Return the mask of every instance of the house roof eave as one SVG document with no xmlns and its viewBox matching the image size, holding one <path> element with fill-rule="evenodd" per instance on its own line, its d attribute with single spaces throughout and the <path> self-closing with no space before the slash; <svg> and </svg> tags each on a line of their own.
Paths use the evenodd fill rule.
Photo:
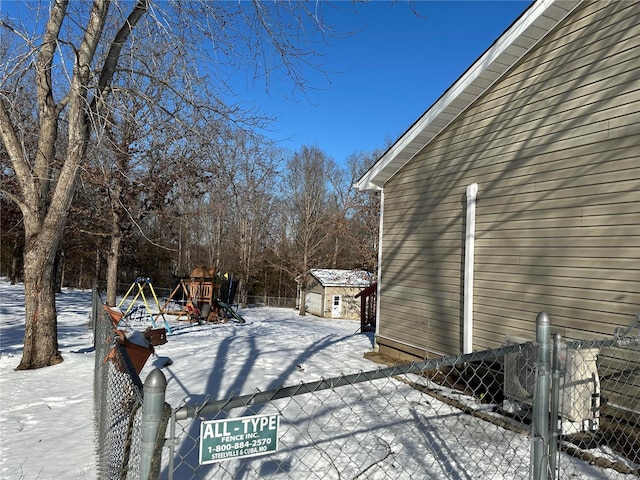
<svg viewBox="0 0 640 480">
<path fill-rule="evenodd" d="M 580 4 L 583 0 L 537 0 L 512 24 L 416 122 L 394 143 L 354 185 L 357 190 L 362 191 L 382 190 L 387 181 L 481 96 L 543 38 Z"/>
</svg>

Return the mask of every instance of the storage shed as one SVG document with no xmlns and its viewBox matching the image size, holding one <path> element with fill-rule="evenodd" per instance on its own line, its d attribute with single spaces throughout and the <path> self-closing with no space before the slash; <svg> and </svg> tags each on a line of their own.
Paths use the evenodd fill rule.
<svg viewBox="0 0 640 480">
<path fill-rule="evenodd" d="M 497 347 L 509 336 L 534 337 L 536 313 L 547 310 L 554 326 L 566 339 L 597 338 L 612 334 L 615 327 L 631 325 L 640 308 L 640 41 L 640 2 L 564 1 L 540 0 L 533 3 L 491 47 L 380 157 L 356 184 L 357 189 L 381 191 L 382 200 L 376 341 L 382 353 L 418 357 L 466 352 Z"/>
<path fill-rule="evenodd" d="M 360 319 L 360 300 L 355 296 L 372 283 L 372 275 L 368 272 L 360 270 L 320 269 L 310 269 L 311 283 L 306 292 L 306 312 L 324 318 Z"/>
</svg>

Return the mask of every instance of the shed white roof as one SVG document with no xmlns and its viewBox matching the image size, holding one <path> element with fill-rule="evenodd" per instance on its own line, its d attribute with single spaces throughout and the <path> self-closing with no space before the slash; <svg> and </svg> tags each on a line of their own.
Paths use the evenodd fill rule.
<svg viewBox="0 0 640 480">
<path fill-rule="evenodd" d="M 388 180 L 474 102 L 570 13 L 583 0 L 536 0 L 493 44 L 376 162 L 353 186 L 361 191 L 372 190 L 381 190 L 384 184 Z"/>
<path fill-rule="evenodd" d="M 369 286 L 372 281 L 372 274 L 366 271 L 360 270 L 323 269 L 311 269 L 310 272 L 323 286 L 339 286 L 360 287 L 364 288 Z"/>
</svg>

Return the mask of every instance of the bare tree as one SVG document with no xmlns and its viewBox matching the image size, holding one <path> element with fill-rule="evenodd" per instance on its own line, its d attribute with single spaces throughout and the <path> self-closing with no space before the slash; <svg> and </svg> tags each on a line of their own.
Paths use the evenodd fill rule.
<svg viewBox="0 0 640 480">
<path fill-rule="evenodd" d="M 57 322 L 53 284 L 53 265 L 76 186 L 78 171 L 85 160 L 92 132 L 99 133 L 107 106 L 111 100 L 113 83 L 123 51 L 136 56 L 134 30 L 145 18 L 149 23 L 145 33 L 153 34 L 158 43 L 172 42 L 176 49 L 186 45 L 185 58 L 195 58 L 187 53 L 190 46 L 201 45 L 202 31 L 215 38 L 214 46 L 223 45 L 217 55 L 231 61 L 238 56 L 237 46 L 241 47 L 241 54 L 261 57 L 264 75 L 275 65 L 280 65 L 297 86 L 304 82 L 297 64 L 308 62 L 312 55 L 298 38 L 310 25 L 317 30 L 320 20 L 303 2 L 287 2 L 268 4 L 256 1 L 249 5 L 229 2 L 182 2 L 152 4 L 151 0 L 139 0 L 134 3 L 96 0 L 89 3 L 54 0 L 46 13 L 40 9 L 26 30 L 5 19 L 0 20 L 0 26 L 23 46 L 5 54 L 0 81 L 0 136 L 14 175 L 16 190 L 3 189 L 3 195 L 18 205 L 23 215 L 25 234 L 24 260 L 25 304 L 25 334 L 23 354 L 18 369 L 40 368 L 63 361 L 58 349 Z M 175 88 L 185 88 L 185 96 L 197 91 L 186 79 L 165 78 L 150 66 L 139 74 L 160 82 L 180 84 Z M 26 95 L 34 99 L 34 115 L 25 115 L 18 100 Z M 36 116 L 35 129 L 23 129 L 25 118 L 32 122 Z M 38 20 L 43 13 L 47 20 L 40 31 Z M 24 138 L 25 132 L 32 132 L 33 142 Z"/>
<path fill-rule="evenodd" d="M 288 216 L 287 237 L 289 244 L 287 251 L 289 270 L 297 279 L 300 289 L 300 315 L 304 315 L 306 311 L 305 303 L 307 290 L 310 285 L 310 269 L 324 264 L 330 256 L 327 249 L 327 243 L 332 227 L 333 214 L 328 201 L 330 194 L 330 181 L 336 174 L 336 164 L 318 146 L 303 146 L 300 150 L 294 153 L 287 163 L 287 170 L 283 179 L 283 193 L 286 199 L 286 211 Z"/>
<path fill-rule="evenodd" d="M 385 150 L 376 150 L 370 153 L 362 152 L 356 152 L 349 156 L 346 167 L 349 173 L 349 187 L 346 193 L 345 207 L 347 227 L 344 244 L 349 245 L 349 257 L 352 263 L 351 267 L 363 269 L 372 272 L 377 272 L 377 258 L 379 246 L 380 198 L 379 192 L 357 192 L 352 186 L 369 168 Z"/>
<path fill-rule="evenodd" d="M 231 160 L 228 165 L 227 174 L 232 209 L 233 229 L 235 234 L 232 238 L 237 239 L 235 251 L 239 259 L 240 279 L 240 301 L 243 306 L 247 306 L 248 290 L 251 280 L 256 274 L 256 269 L 261 261 L 261 255 L 273 209 L 274 187 L 277 182 L 278 169 L 280 165 L 279 152 L 262 138 L 239 134 L 235 136 L 230 155 Z"/>
<path fill-rule="evenodd" d="M 13 203 L 0 198 L 0 231 L 3 233 L 0 241 L 0 256 L 3 272 L 7 272 L 11 284 L 18 283 L 20 276 L 20 261 L 23 247 L 24 237 L 22 225 L 22 220 L 20 212 Z"/>
<path fill-rule="evenodd" d="M 175 249 L 168 235 L 162 237 L 168 240 L 160 244 L 150 238 L 142 228 L 143 219 L 165 214 L 177 197 L 176 181 L 194 168 L 194 157 L 199 155 L 197 146 L 190 140 L 190 132 L 182 127 L 179 114 L 173 110 L 169 115 L 163 107 L 171 97 L 164 88 L 154 85 L 152 93 L 147 89 L 139 90 L 143 95 L 115 93 L 118 98 L 119 108 L 110 110 L 103 128 L 102 155 L 95 155 L 84 170 L 92 183 L 99 187 L 99 193 L 109 200 L 108 205 L 101 214 L 110 221 L 106 233 L 110 240 L 107 256 L 107 282 L 106 303 L 115 306 L 117 290 L 120 248 L 127 235 L 142 237 L 144 243 L 154 245 L 160 250 L 171 251 Z"/>
<path fill-rule="evenodd" d="M 35 151 L 27 152 L 19 137 L 19 120 L 8 95 L 3 95 L 0 101 L 0 125 L 3 142 L 16 176 L 19 191 L 9 196 L 19 207 L 23 215 L 25 231 L 24 267 L 26 320 L 23 356 L 18 368 L 25 369 L 47 366 L 62 361 L 57 342 L 57 321 L 53 283 L 53 264 L 74 192 L 77 172 L 85 156 L 91 125 L 90 119 L 99 113 L 101 103 L 106 96 L 122 47 L 147 8 L 146 1 L 137 3 L 117 32 L 99 74 L 94 76 L 91 68 L 94 62 L 109 10 L 109 1 L 96 1 L 86 22 L 83 36 L 73 53 L 73 65 L 66 70 L 68 83 L 65 91 L 54 85 L 56 55 L 69 1 L 57 0 L 51 7 L 49 18 L 42 34 L 42 42 L 35 52 L 35 86 L 38 102 L 37 146 Z M 56 148 L 63 111 L 66 115 L 66 150 L 61 156 L 61 167 L 55 170 Z M 15 60 L 19 64 L 34 56 L 30 51 L 28 56 Z M 92 80 L 96 80 L 93 97 L 89 95 Z"/>
</svg>

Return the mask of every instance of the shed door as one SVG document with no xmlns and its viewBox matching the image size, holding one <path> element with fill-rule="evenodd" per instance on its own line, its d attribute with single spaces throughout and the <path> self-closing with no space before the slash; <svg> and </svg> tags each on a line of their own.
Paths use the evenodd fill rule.
<svg viewBox="0 0 640 480">
<path fill-rule="evenodd" d="M 322 316 L 322 295 L 316 292 L 308 292 L 306 296 L 306 311 L 310 313 L 315 315 Z"/>
<path fill-rule="evenodd" d="M 341 306 L 341 296 L 339 295 L 334 295 L 332 301 L 332 318 L 340 318 L 341 316 L 342 311 Z"/>
</svg>

